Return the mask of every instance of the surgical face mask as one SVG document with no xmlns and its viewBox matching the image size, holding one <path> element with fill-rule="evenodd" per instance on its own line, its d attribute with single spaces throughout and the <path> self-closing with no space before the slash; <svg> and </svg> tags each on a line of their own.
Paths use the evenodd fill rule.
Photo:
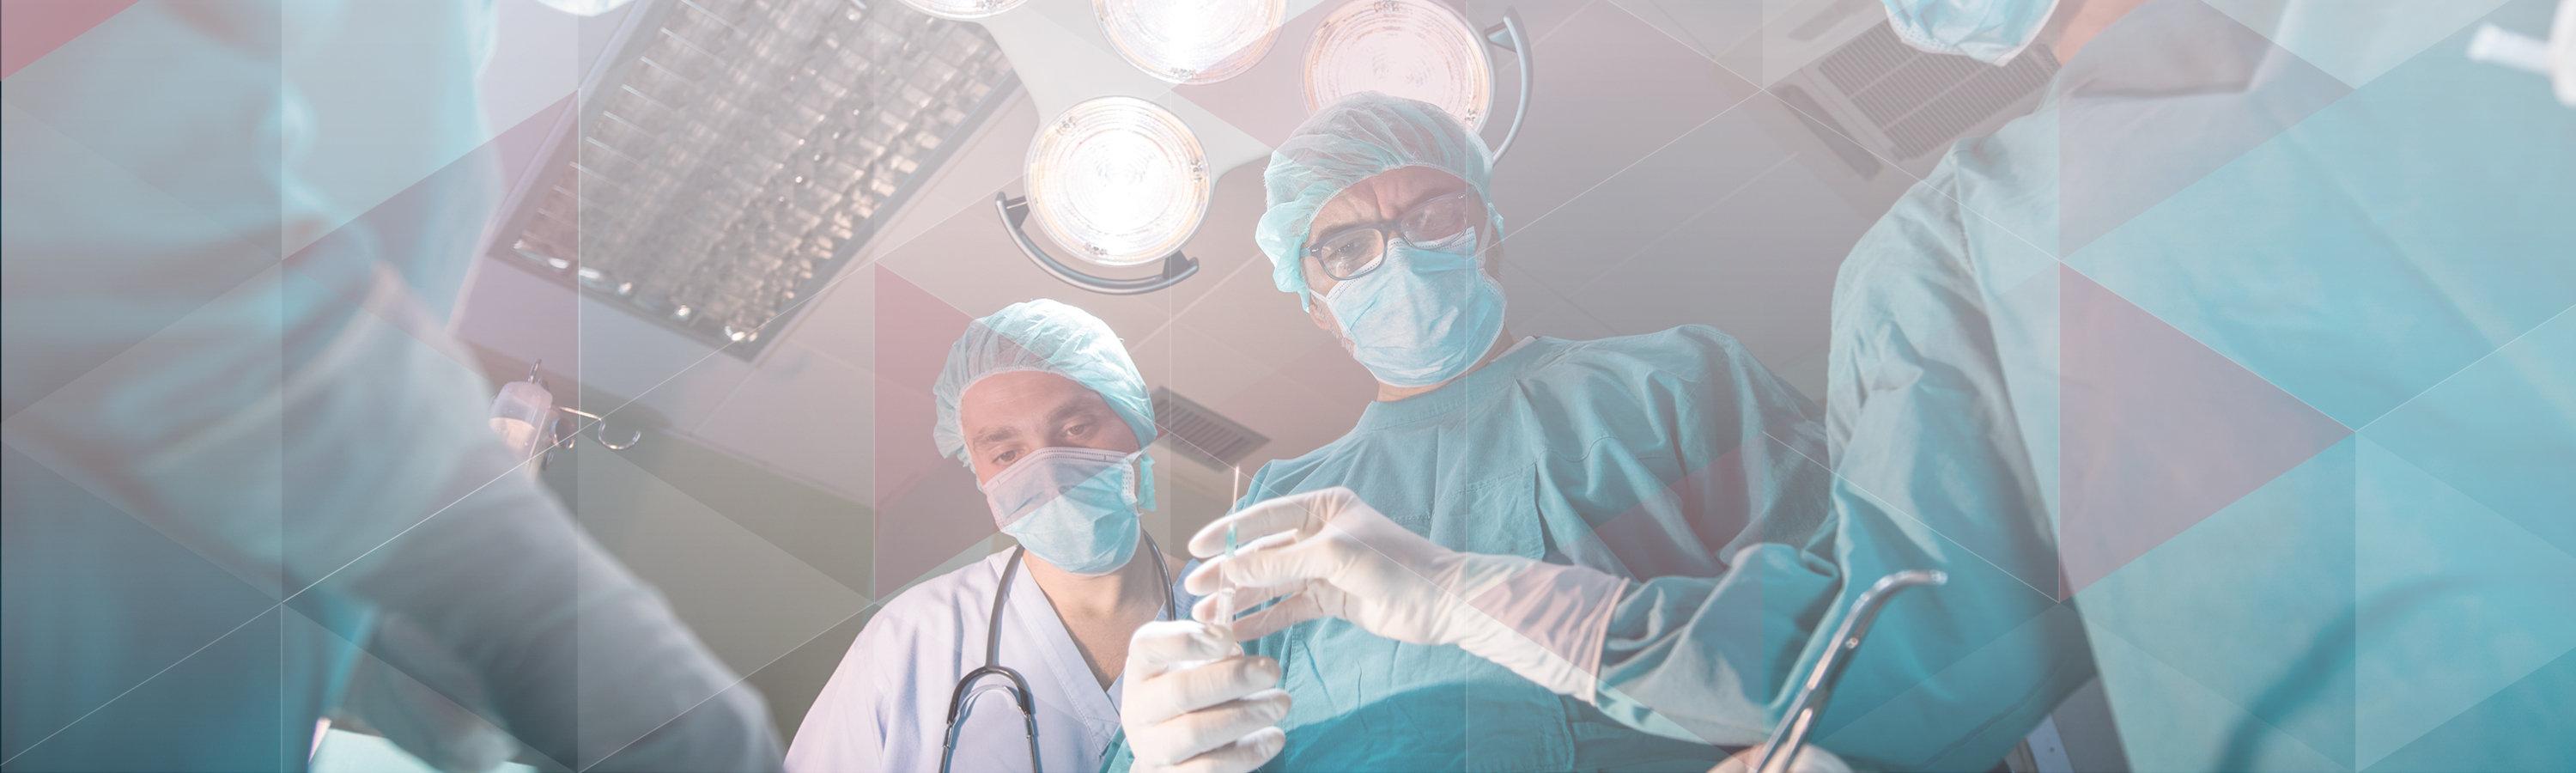
<svg viewBox="0 0 2576 773">
<path fill-rule="evenodd" d="M 1964 55 L 1991 64 L 2004 64 L 2027 48 L 2039 34 L 2058 5 L 2058 0 L 1882 0 L 1888 9 L 1891 26 L 1909 46 L 1932 53 Z"/>
<path fill-rule="evenodd" d="M 1424 387 L 1442 383 L 1465 373 L 1488 351 L 1501 331 L 1505 301 L 1501 289 L 1481 270 L 1475 257 L 1478 229 L 1469 228 L 1446 242 L 1419 248 L 1402 239 L 1390 240 L 1384 263 L 1368 274 L 1336 284 L 1324 299 L 1343 329 L 1345 348 L 1380 381 L 1396 387 Z"/>
<path fill-rule="evenodd" d="M 1076 447 L 1048 447 L 1028 454 L 988 480 L 983 487 L 998 526 L 1047 563 L 1077 575 L 1101 576 L 1124 566 L 1132 557 L 1139 538 L 1138 508 L 1143 485 L 1138 454 Z"/>
</svg>

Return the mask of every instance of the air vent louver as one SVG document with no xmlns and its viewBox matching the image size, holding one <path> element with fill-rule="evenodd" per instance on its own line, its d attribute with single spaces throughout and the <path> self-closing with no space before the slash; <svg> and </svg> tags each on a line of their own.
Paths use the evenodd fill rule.
<svg viewBox="0 0 2576 773">
<path fill-rule="evenodd" d="M 1926 54 L 1903 44 L 1886 24 L 1878 24 L 1817 62 L 1816 69 L 1889 139 L 1895 159 L 1912 159 L 1945 147 L 1952 139 L 2046 84 L 2057 69 L 2053 55 L 2036 45 L 2003 67 L 1988 66 L 1966 57 Z"/>
<path fill-rule="evenodd" d="M 1156 422 L 1164 437 L 1173 447 L 1220 467 L 1236 464 L 1267 442 L 1268 438 L 1218 414 L 1163 387 L 1157 387 L 1150 396 Z"/>
</svg>

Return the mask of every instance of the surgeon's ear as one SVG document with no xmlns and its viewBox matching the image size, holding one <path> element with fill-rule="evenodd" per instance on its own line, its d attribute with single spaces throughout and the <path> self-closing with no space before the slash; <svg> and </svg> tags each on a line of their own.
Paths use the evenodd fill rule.
<svg viewBox="0 0 2576 773">
<path fill-rule="evenodd" d="M 1498 231 L 1488 225 L 1480 225 L 1478 243 L 1483 246 L 1479 251 L 1480 267 L 1498 282 L 1501 280 L 1501 268 L 1504 252 Z"/>
<path fill-rule="evenodd" d="M 1311 321 L 1320 329 L 1338 338 L 1342 336 L 1336 321 L 1330 313 L 1321 294 L 1309 291 L 1307 309 Z"/>
</svg>

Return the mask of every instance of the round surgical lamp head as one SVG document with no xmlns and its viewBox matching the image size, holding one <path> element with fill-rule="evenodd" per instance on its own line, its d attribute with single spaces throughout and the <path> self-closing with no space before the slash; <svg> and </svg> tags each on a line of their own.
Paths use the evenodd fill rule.
<svg viewBox="0 0 2576 773">
<path fill-rule="evenodd" d="M 1209 205 L 1211 184 L 1202 147 L 1178 117 L 1158 105 L 1135 97 L 1111 96 L 1080 102 L 1049 123 L 1034 140 L 1027 155 L 1027 202 L 1043 231 L 1090 262 L 1108 266 L 1136 266 L 1174 254 L 1202 222 Z"/>
<path fill-rule="evenodd" d="M 1352 94 L 1373 91 L 1426 102 L 1445 109 L 1472 130 L 1481 129 L 1491 107 L 1494 76 L 1483 38 L 1464 18 L 1446 5 L 1432 0 L 1352 0 L 1325 17 L 1310 39 L 1305 58 L 1304 96 L 1310 113 Z"/>
<path fill-rule="evenodd" d="M 1093 0 L 1104 34 L 1117 52 L 1129 62 L 1156 78 L 1179 84 L 1204 84 L 1225 80 L 1248 70 L 1267 53 L 1285 16 L 1285 0 Z"/>
<path fill-rule="evenodd" d="M 1025 0 L 901 0 L 904 5 L 933 16 L 956 20 L 973 20 L 985 18 L 1011 9 L 1021 4 Z"/>
</svg>

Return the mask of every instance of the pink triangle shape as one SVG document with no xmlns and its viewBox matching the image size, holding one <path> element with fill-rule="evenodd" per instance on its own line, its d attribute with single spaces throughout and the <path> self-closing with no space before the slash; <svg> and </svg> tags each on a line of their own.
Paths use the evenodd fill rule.
<svg viewBox="0 0 2576 773">
<path fill-rule="evenodd" d="M 2061 601 L 2106 576 L 2351 434 L 2349 429 L 2073 269 L 2061 266 L 2060 521 Z"/>
<path fill-rule="evenodd" d="M 137 0 L 6 0 L 0 3 L 0 78 L 8 77 L 133 5 Z"/>
<path fill-rule="evenodd" d="M 874 581 L 877 594 L 887 593 L 923 575 L 996 530 L 972 478 L 954 460 L 940 456 L 932 439 L 937 413 L 932 389 L 946 363 L 950 347 L 973 324 L 973 317 L 882 265 L 873 267 L 875 397 L 874 402 Z"/>
</svg>

